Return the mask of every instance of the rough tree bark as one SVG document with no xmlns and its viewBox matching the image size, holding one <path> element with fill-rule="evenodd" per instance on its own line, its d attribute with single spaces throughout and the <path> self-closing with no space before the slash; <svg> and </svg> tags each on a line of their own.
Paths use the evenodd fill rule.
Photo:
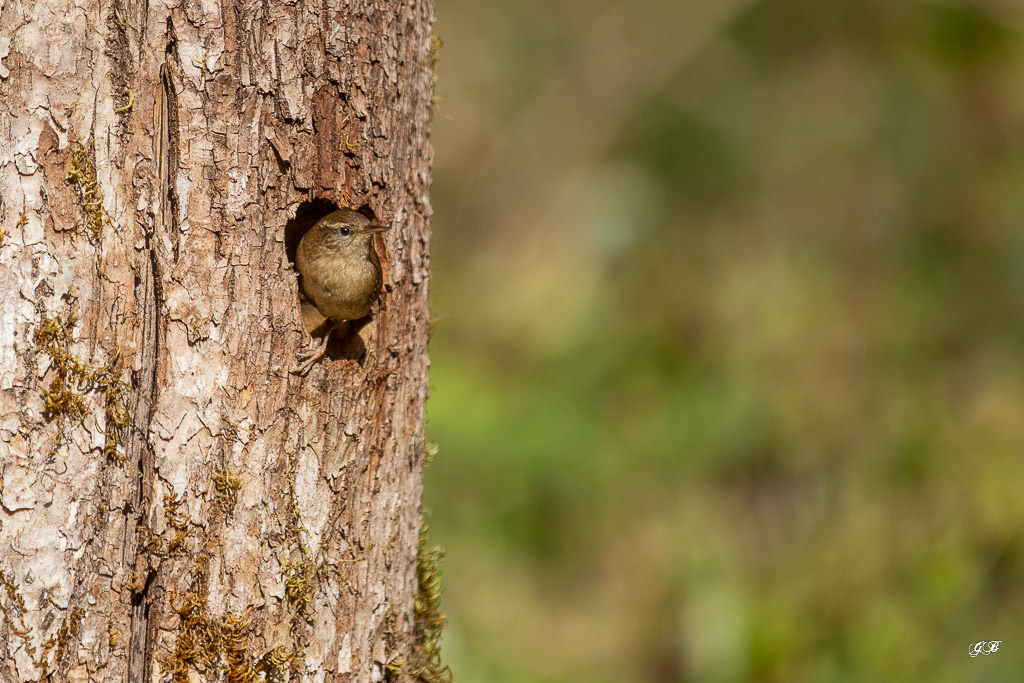
<svg viewBox="0 0 1024 683">
<path fill-rule="evenodd" d="M 266 0 L 246 3 L 221 0 L 0 0 L 0 582 L 0 681 L 351 681 L 437 678 L 428 583 L 417 560 L 427 369 L 427 309 L 432 23 L 431 0 Z M 287 372 L 306 339 L 296 302 L 297 282 L 289 258 L 304 228 L 336 206 L 354 206 L 393 228 L 379 244 L 386 286 L 371 322 L 336 344 L 304 379 Z"/>
</svg>

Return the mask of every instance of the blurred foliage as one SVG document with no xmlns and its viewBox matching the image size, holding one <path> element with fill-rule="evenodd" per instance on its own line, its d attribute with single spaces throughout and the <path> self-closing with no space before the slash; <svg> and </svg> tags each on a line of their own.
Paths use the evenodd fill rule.
<svg viewBox="0 0 1024 683">
<path fill-rule="evenodd" d="M 441 449 L 427 473 L 426 498 L 434 538 L 446 548 L 444 658 L 460 681 L 1011 681 L 1024 667 L 1023 641 L 1024 389 L 1024 6 L 1008 0 L 764 0 L 618 0 L 438 0 L 436 31 L 443 37 L 435 125 L 432 387 L 427 434 Z M 998 653 L 970 658 L 971 642 L 1003 639 Z"/>
</svg>

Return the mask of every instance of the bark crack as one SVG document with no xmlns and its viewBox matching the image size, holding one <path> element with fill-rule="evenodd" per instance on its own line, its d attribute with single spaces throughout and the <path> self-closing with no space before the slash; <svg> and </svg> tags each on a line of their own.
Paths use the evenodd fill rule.
<svg viewBox="0 0 1024 683">
<path fill-rule="evenodd" d="M 128 456 L 128 462 L 136 464 L 133 480 L 134 495 L 132 517 L 126 520 L 126 565 L 132 567 L 134 575 L 131 617 L 130 643 L 128 654 L 129 683 L 140 683 L 144 680 L 146 660 L 148 624 L 148 590 L 152 576 L 145 549 L 139 547 L 140 528 L 144 523 L 151 498 L 154 473 L 154 458 L 148 443 L 148 436 L 155 397 L 156 366 L 158 353 L 157 305 L 155 276 L 156 272 L 152 248 L 147 237 L 148 258 L 144 262 L 142 282 L 137 286 L 139 299 L 144 302 L 142 320 L 143 333 L 141 370 L 134 398 Z"/>
<path fill-rule="evenodd" d="M 126 553 L 135 574 L 132 602 L 128 674 L 128 683 L 141 683 L 147 678 L 150 644 L 149 589 L 155 577 L 155 567 L 151 567 L 146 549 L 139 547 L 140 527 L 145 524 L 152 499 L 155 474 L 154 457 L 148 438 L 156 394 L 156 381 L 159 352 L 159 264 L 154 236 L 156 231 L 167 232 L 173 229 L 176 219 L 176 202 L 172 179 L 177 161 L 175 151 L 177 147 L 173 87 L 166 65 L 161 70 L 161 88 L 157 90 L 158 100 L 154 108 L 155 132 L 153 144 L 160 198 L 160 209 L 154 230 L 145 235 L 144 260 L 136 296 L 142 304 L 142 333 L 141 368 L 133 404 L 129 462 L 137 464 L 134 479 L 134 520 L 127 523 Z"/>
</svg>

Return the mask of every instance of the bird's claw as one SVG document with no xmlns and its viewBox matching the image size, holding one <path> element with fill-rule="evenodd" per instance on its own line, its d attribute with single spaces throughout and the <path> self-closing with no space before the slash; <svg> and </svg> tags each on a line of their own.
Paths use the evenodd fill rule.
<svg viewBox="0 0 1024 683">
<path fill-rule="evenodd" d="M 296 359 L 300 364 L 290 370 L 292 374 L 305 375 L 312 364 L 323 357 L 326 353 L 330 332 L 328 332 L 318 344 L 308 349 L 300 350 L 296 355 Z"/>
</svg>

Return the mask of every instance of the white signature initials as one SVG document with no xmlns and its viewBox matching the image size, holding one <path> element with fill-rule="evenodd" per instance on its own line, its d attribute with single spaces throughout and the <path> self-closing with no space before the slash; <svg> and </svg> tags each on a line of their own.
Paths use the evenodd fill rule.
<svg viewBox="0 0 1024 683">
<path fill-rule="evenodd" d="M 995 641 L 982 641 L 972 644 L 969 649 L 969 653 L 971 657 L 975 657 L 979 654 L 987 655 L 997 651 L 1002 641 L 997 640 Z"/>
</svg>

